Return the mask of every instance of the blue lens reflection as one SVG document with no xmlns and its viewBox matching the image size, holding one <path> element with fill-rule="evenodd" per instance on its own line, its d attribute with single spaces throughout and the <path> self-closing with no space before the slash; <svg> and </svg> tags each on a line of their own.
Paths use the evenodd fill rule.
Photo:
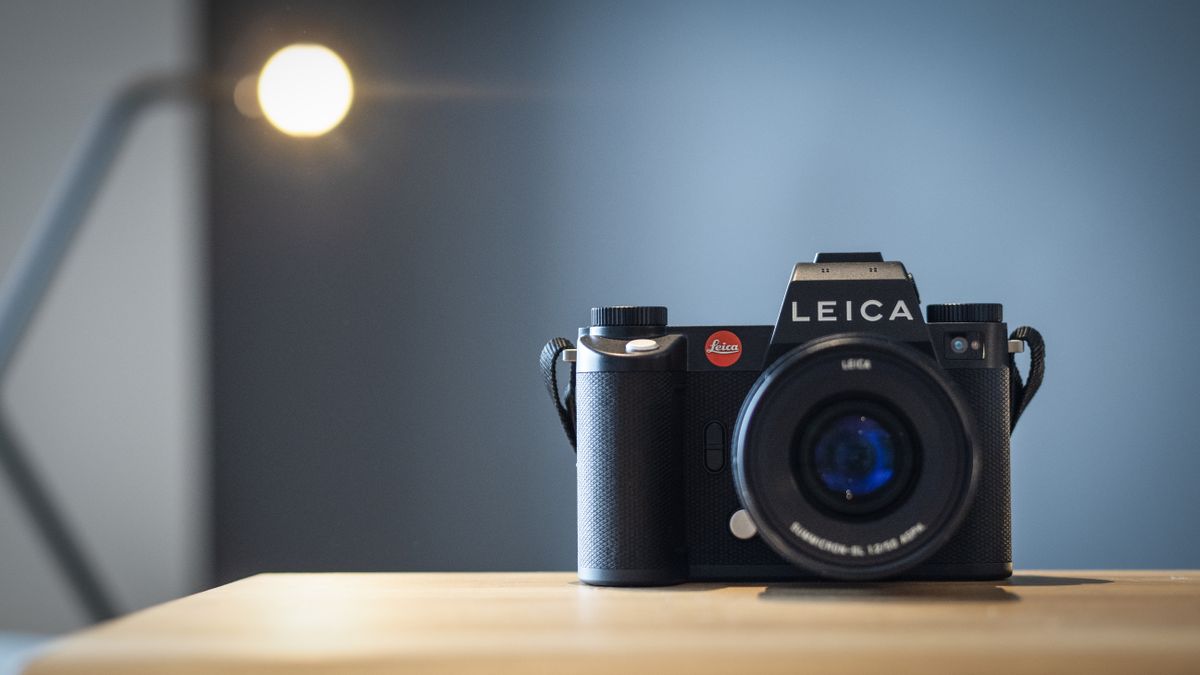
<svg viewBox="0 0 1200 675">
<path fill-rule="evenodd" d="M 893 479 L 895 471 L 895 451 L 891 435 L 876 419 L 861 415 L 845 415 L 831 421 L 816 442 L 814 456 L 815 468 L 823 484 L 829 489 L 851 499 L 872 494 L 884 487 Z"/>
</svg>

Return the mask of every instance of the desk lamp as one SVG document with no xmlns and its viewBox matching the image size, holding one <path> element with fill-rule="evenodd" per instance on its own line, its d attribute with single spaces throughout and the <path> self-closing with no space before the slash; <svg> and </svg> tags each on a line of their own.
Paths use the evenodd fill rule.
<svg viewBox="0 0 1200 675">
<path fill-rule="evenodd" d="M 98 114 L 16 257 L 0 288 L 0 379 L 1 383 L 68 249 L 132 125 L 151 105 L 169 100 L 200 101 L 235 93 L 204 74 L 167 74 L 140 79 L 120 90 Z M 291 44 L 272 55 L 258 75 L 242 81 L 256 86 L 257 103 L 264 117 L 281 132 L 297 137 L 317 137 L 335 128 L 349 111 L 354 95 L 353 79 L 343 60 L 331 50 L 318 44 Z M 4 419 L 0 413 L 0 466 L 7 472 L 18 497 L 89 617 L 98 622 L 118 614 L 111 596 Z"/>
</svg>

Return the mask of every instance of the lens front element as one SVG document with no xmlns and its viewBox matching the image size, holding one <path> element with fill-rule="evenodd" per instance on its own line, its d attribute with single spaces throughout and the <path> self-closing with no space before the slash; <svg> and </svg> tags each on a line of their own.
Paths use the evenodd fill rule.
<svg viewBox="0 0 1200 675">
<path fill-rule="evenodd" d="M 898 415 L 884 403 L 866 400 L 852 400 L 814 406 L 815 414 L 800 420 L 793 449 L 795 478 L 801 490 L 831 514 L 855 518 L 876 515 L 893 505 L 906 491 L 918 463 L 918 448 L 914 447 L 910 433 Z"/>
<path fill-rule="evenodd" d="M 813 465 L 823 485 L 836 495 L 844 497 L 848 501 L 869 496 L 890 482 L 894 475 L 895 453 L 891 435 L 875 419 L 862 415 L 848 415 L 837 418 L 820 435 L 814 448 Z"/>
</svg>

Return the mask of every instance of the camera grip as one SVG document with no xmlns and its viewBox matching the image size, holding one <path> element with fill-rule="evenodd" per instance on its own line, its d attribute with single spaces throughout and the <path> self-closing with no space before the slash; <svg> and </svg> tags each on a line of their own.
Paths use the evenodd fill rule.
<svg viewBox="0 0 1200 675">
<path fill-rule="evenodd" d="M 580 580 L 593 585 L 664 585 L 683 582 L 687 575 L 685 545 L 682 455 L 682 373 L 673 371 L 629 371 L 621 372 L 579 372 L 576 383 L 578 526 L 578 569 Z"/>
<path fill-rule="evenodd" d="M 1007 368 L 987 368 L 983 369 L 951 369 L 946 372 L 964 395 L 975 416 L 977 434 L 976 441 L 979 446 L 982 465 L 973 505 L 955 535 L 926 564 L 930 566 L 954 566 L 976 569 L 995 568 L 997 577 L 1006 577 L 1011 569 L 1011 508 L 1010 453 L 1011 406 L 1010 373 Z"/>
</svg>

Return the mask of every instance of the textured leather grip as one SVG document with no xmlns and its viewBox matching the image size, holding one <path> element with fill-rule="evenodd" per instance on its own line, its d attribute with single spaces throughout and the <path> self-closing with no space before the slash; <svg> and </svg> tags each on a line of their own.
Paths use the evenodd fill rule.
<svg viewBox="0 0 1200 675">
<path fill-rule="evenodd" d="M 580 372 L 576 384 L 578 503 L 578 562 L 580 578 L 587 583 L 623 585 L 678 583 L 686 578 L 686 567 L 682 457 L 682 372 Z"/>
<path fill-rule="evenodd" d="M 990 369 L 952 369 L 945 371 L 965 396 L 976 418 L 977 436 L 982 464 L 974 502 L 956 534 L 927 563 L 932 564 L 968 564 L 1011 563 L 1011 544 L 1010 421 L 1011 414 L 1009 372 L 1007 368 Z"/>
</svg>

